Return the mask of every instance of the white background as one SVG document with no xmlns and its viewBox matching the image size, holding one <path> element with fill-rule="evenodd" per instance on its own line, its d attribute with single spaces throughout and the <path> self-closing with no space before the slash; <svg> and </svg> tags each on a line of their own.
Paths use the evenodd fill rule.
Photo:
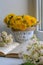
<svg viewBox="0 0 43 65">
<path fill-rule="evenodd" d="M 3 18 L 5 18 L 3 17 L 10 13 L 14 13 L 19 15 L 20 14 L 29 14 L 34 16 L 34 7 L 35 9 L 34 4 L 34 0 L 0 0 L 0 17 Z"/>
</svg>

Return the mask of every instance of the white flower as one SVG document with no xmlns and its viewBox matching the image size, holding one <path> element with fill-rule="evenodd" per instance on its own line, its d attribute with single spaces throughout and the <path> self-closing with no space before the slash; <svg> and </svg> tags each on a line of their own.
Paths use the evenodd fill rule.
<svg viewBox="0 0 43 65">
<path fill-rule="evenodd" d="M 33 57 L 33 59 L 37 61 L 39 57 L 39 54 L 36 52 L 35 52 L 32 57 Z"/>
<path fill-rule="evenodd" d="M 5 39 L 5 40 L 9 40 L 9 36 L 8 35 Z"/>
<path fill-rule="evenodd" d="M 2 37 L 6 36 L 5 37 L 7 36 L 7 32 L 3 31 L 1 35 L 2 35 Z"/>
<path fill-rule="evenodd" d="M 40 60 L 39 64 L 43 64 L 43 56 L 40 56 L 39 60 L 40 58 Z"/>
<path fill-rule="evenodd" d="M 5 39 L 6 42 L 13 42 L 13 39 L 9 36 L 8 35 Z"/>
<path fill-rule="evenodd" d="M 43 57 L 43 49 L 40 49 L 40 55 L 42 55 Z"/>
</svg>

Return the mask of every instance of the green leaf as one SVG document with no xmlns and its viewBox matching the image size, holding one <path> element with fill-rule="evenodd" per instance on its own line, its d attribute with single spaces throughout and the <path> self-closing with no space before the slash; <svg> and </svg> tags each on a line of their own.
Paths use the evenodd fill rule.
<svg viewBox="0 0 43 65">
<path fill-rule="evenodd" d="M 34 63 L 28 62 L 24 62 L 26 63 L 22 63 L 21 65 L 36 65 Z"/>
</svg>

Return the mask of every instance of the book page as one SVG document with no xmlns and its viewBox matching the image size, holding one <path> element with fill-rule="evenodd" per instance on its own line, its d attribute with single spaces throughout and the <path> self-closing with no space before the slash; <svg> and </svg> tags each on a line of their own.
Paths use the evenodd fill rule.
<svg viewBox="0 0 43 65">
<path fill-rule="evenodd" d="M 25 52 L 26 46 L 27 46 L 29 42 L 23 42 L 25 43 L 20 43 L 20 45 L 16 47 L 16 48 L 10 51 L 6 56 L 6 57 L 15 58 L 20 58 L 21 56 L 22 51 L 24 50 Z"/>
<path fill-rule="evenodd" d="M 11 50 L 15 49 L 19 44 L 20 43 L 14 42 L 13 43 L 5 47 L 0 47 L 0 52 L 5 53 L 3 54 L 8 54 Z"/>
<path fill-rule="evenodd" d="M 22 52 L 23 48 L 25 51 L 25 47 L 29 44 L 29 42 L 25 42 L 23 43 L 19 43 L 21 44 L 14 49 L 9 52 L 10 53 L 18 53 Z"/>
</svg>

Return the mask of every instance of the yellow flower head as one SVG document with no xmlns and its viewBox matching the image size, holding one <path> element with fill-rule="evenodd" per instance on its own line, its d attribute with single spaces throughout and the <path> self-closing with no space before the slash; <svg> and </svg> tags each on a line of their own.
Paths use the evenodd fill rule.
<svg viewBox="0 0 43 65">
<path fill-rule="evenodd" d="M 15 19 L 16 15 L 14 14 L 8 14 L 4 19 L 4 21 L 7 25 L 8 26 L 10 27 L 11 20 Z"/>
<path fill-rule="evenodd" d="M 36 18 L 28 15 L 20 15 L 10 14 L 6 16 L 4 20 L 5 24 L 6 23 L 8 27 L 12 29 L 13 28 L 15 30 L 25 30 L 30 27 L 34 26 L 38 23 L 37 22 Z"/>
<path fill-rule="evenodd" d="M 25 15 L 24 17 L 25 23 L 26 23 L 28 27 L 34 26 L 37 22 L 36 18 L 28 15 Z"/>
</svg>

